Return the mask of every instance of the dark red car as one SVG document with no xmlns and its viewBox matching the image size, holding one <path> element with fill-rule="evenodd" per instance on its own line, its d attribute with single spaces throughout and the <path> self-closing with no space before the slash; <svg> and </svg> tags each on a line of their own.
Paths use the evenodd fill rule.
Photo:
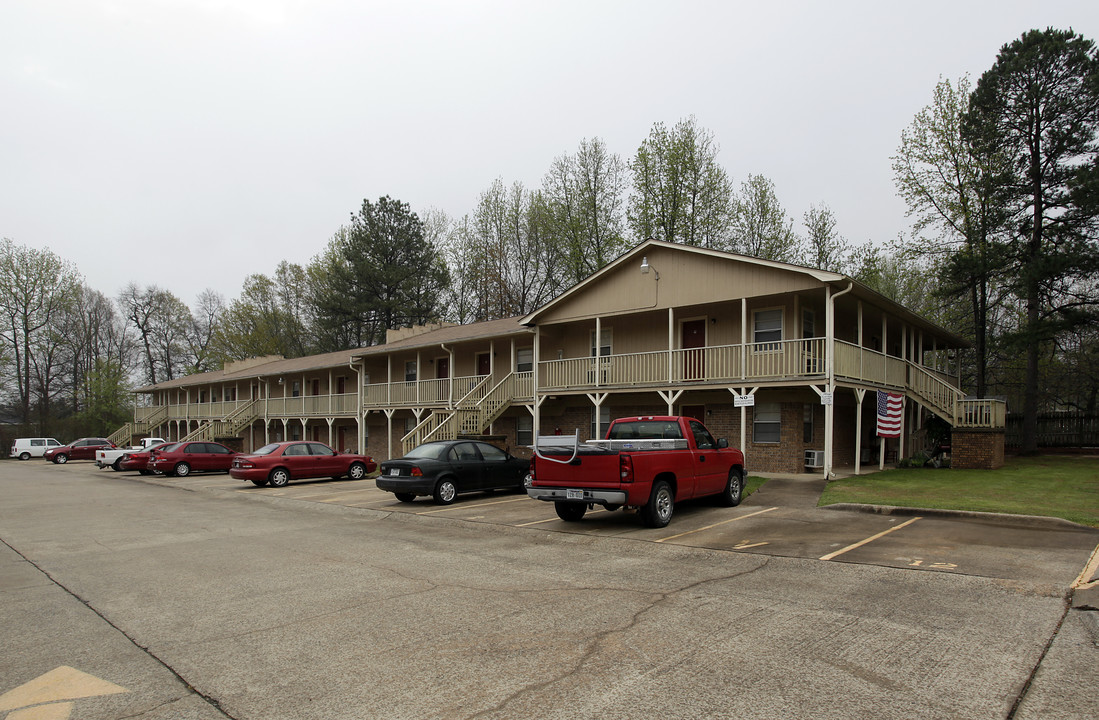
<svg viewBox="0 0 1099 720">
<path fill-rule="evenodd" d="M 371 456 L 338 453 L 324 443 L 308 441 L 293 441 L 269 444 L 248 455 L 240 455 L 234 459 L 230 472 L 232 478 L 250 481 L 257 486 L 270 485 L 274 487 L 283 487 L 291 480 L 322 477 L 360 479 L 377 468 Z"/>
<path fill-rule="evenodd" d="M 68 445 L 51 448 L 45 451 L 43 458 L 58 464 L 64 464 L 70 460 L 95 459 L 97 450 L 117 447 L 114 443 L 104 438 L 82 438 Z"/>
<path fill-rule="evenodd" d="M 154 472 L 147 467 L 152 453 L 166 448 L 177 443 L 162 443 L 146 450 L 129 452 L 123 454 L 119 460 L 119 468 L 124 471 L 131 471 L 135 470 L 144 475 L 150 474 Z"/>
<path fill-rule="evenodd" d="M 172 444 L 160 450 L 151 451 L 147 469 L 163 474 L 184 477 L 194 472 L 227 472 L 238 453 L 220 443 L 204 441 L 191 441 Z"/>
</svg>

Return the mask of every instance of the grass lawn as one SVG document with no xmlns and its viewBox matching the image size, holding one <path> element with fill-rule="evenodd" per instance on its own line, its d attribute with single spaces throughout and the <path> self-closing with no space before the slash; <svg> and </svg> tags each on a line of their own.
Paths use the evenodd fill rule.
<svg viewBox="0 0 1099 720">
<path fill-rule="evenodd" d="M 1099 457 L 1052 456 L 1008 457 L 1004 467 L 994 471 L 920 468 L 891 470 L 830 482 L 824 492 L 819 504 L 852 503 L 989 512 L 1057 517 L 1099 528 Z"/>
</svg>

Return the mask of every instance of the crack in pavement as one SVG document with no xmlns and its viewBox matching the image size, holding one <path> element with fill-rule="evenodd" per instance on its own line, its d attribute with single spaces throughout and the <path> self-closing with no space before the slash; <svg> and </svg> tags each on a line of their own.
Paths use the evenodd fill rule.
<svg viewBox="0 0 1099 720">
<path fill-rule="evenodd" d="M 57 587 L 79 602 L 138 649 L 172 674 L 189 692 L 203 700 L 219 713 L 230 720 L 238 720 L 233 716 L 225 711 L 217 699 L 204 693 L 193 686 L 178 672 L 170 665 L 159 657 L 148 648 L 139 643 L 123 629 L 118 626 L 81 596 L 57 580 L 47 571 L 1 537 L 2 543 L 45 577 Z"/>
<path fill-rule="evenodd" d="M 754 573 L 770 565 L 770 556 L 761 563 L 748 570 L 723 576 L 708 578 L 662 593 L 648 593 L 656 596 L 653 601 L 635 612 L 627 623 L 620 627 L 599 632 L 587 642 L 586 647 L 570 668 L 563 670 L 554 677 L 522 687 L 503 698 L 494 705 L 469 716 L 469 720 L 485 717 L 504 710 L 508 705 L 521 698 L 551 686 L 578 672 L 595 657 L 610 638 L 626 634 L 638 625 L 644 615 L 661 605 L 682 594 L 707 584 L 734 579 Z"/>
</svg>

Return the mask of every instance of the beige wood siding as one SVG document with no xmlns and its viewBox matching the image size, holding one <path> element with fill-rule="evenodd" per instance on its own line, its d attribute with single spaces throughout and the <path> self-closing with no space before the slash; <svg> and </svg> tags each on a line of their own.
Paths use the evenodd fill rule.
<svg viewBox="0 0 1099 720">
<path fill-rule="evenodd" d="M 545 325 L 598 316 L 603 317 L 676 307 L 678 316 L 688 316 L 689 307 L 711 305 L 716 301 L 776 295 L 823 287 L 821 282 L 799 272 L 741 262 L 734 259 L 716 258 L 654 247 L 653 254 L 648 257 L 651 272 L 642 275 L 639 263 L 613 269 L 599 281 L 573 296 L 565 299 L 539 318 L 539 324 Z"/>
</svg>

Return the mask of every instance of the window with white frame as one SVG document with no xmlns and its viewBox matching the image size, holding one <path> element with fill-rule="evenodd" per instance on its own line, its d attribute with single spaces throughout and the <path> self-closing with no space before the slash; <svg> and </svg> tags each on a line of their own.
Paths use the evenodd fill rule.
<svg viewBox="0 0 1099 720">
<path fill-rule="evenodd" d="M 533 348 L 523 348 L 516 351 L 516 372 L 529 372 L 533 370 Z"/>
<path fill-rule="evenodd" d="M 776 309 L 754 311 L 753 342 L 757 344 L 766 344 L 756 349 L 771 350 L 779 350 L 778 342 L 783 339 L 783 309 Z"/>
<path fill-rule="evenodd" d="M 753 442 L 758 443 L 779 443 L 781 439 L 781 405 L 777 403 L 757 403 L 753 410 Z"/>
<path fill-rule="evenodd" d="M 516 444 L 520 446 L 530 446 L 534 444 L 533 431 L 533 418 L 529 413 L 525 413 L 516 417 Z"/>
<path fill-rule="evenodd" d="M 602 439 L 605 435 L 610 423 L 610 410 L 609 406 L 604 405 L 597 408 L 592 408 L 591 439 Z"/>
<path fill-rule="evenodd" d="M 417 380 L 417 361 L 409 361 L 405 363 L 405 382 L 413 382 Z"/>
<path fill-rule="evenodd" d="M 608 356 L 612 354 L 612 328 L 601 328 L 598 346 L 596 340 L 596 334 L 594 330 L 591 331 L 589 336 L 590 342 L 590 357 L 601 356 Z"/>
</svg>

